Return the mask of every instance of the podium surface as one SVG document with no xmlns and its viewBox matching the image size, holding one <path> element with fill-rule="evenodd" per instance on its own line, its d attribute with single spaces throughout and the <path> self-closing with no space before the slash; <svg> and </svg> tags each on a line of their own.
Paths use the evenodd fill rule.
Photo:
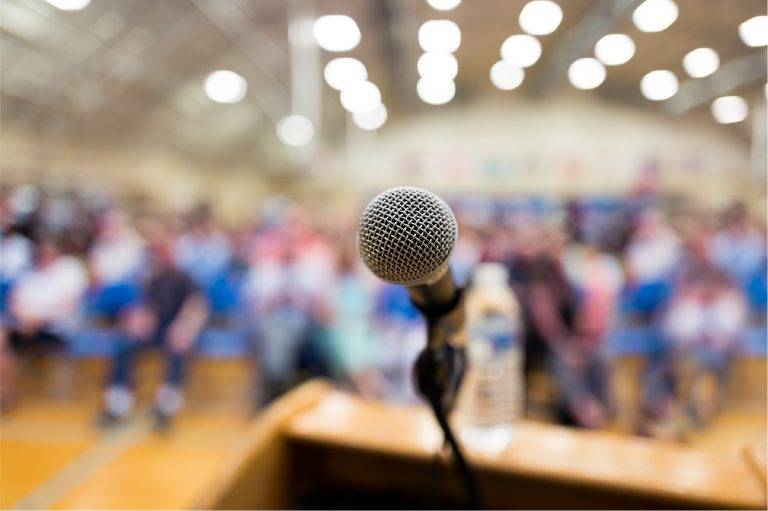
<svg viewBox="0 0 768 511">
<path fill-rule="evenodd" d="M 223 466 L 218 478 L 199 502 L 200 508 L 294 508 L 304 495 L 313 495 L 327 488 L 368 492 L 372 495 L 400 495 L 412 505 L 428 505 L 434 474 L 435 454 L 442 440 L 438 426 L 426 406 L 405 406 L 367 400 L 332 389 L 326 382 L 318 381 L 305 384 L 277 401 L 254 423 L 248 435 Z M 745 460 L 723 457 L 667 442 L 624 436 L 617 433 L 579 430 L 524 421 L 518 425 L 514 445 L 501 454 L 483 454 L 467 450 L 468 458 L 477 472 L 488 508 L 766 508 L 765 484 Z M 447 506 L 464 507 L 467 500 L 454 466 L 449 461 L 442 471 L 440 502 Z"/>
</svg>

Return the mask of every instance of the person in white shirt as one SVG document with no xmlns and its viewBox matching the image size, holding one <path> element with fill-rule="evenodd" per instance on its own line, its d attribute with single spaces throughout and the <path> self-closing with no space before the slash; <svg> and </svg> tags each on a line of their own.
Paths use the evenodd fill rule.
<svg viewBox="0 0 768 511">
<path fill-rule="evenodd" d="M 125 282 L 134 278 L 145 259 L 144 243 L 140 236 L 129 224 L 126 218 L 120 212 L 113 211 L 106 214 L 101 220 L 99 229 L 89 254 L 89 258 L 94 277 L 99 284 L 106 286 Z"/>
<path fill-rule="evenodd" d="M 177 239 L 175 250 L 175 259 L 180 268 L 190 275 L 195 282 L 204 292 L 208 292 L 215 279 L 221 276 L 226 270 L 232 258 L 232 247 L 227 237 L 216 225 L 207 206 L 202 206 L 191 215 L 189 230 Z"/>
<path fill-rule="evenodd" d="M 63 254 L 58 243 L 52 238 L 43 238 L 39 243 L 35 256 L 34 266 L 20 274 L 9 294 L 10 318 L 0 327 L 0 366 L 2 370 L 2 408 L 10 406 L 14 399 L 14 377 L 17 354 L 34 353 L 62 348 L 66 343 L 67 335 L 76 324 L 82 297 L 88 284 L 85 269 L 76 258 Z"/>
<path fill-rule="evenodd" d="M 8 311 L 7 296 L 15 281 L 24 271 L 28 270 L 32 263 L 32 243 L 27 237 L 18 232 L 14 223 L 14 212 L 7 201 L 2 201 L 0 205 L 0 223 L 1 227 L 0 234 L 0 311 L 5 315 Z"/>
<path fill-rule="evenodd" d="M 29 239 L 22 235 L 11 231 L 5 231 L 0 236 L 0 281 L 11 283 L 19 276 L 30 267 L 32 258 L 32 245 Z"/>
<path fill-rule="evenodd" d="M 766 247 L 766 239 L 764 231 L 758 228 L 750 219 L 745 208 L 736 206 L 727 212 L 723 228 L 712 239 L 710 247 L 710 256 L 715 266 L 725 272 L 741 289 L 746 290 L 754 277 L 761 274 L 765 269 Z"/>
<path fill-rule="evenodd" d="M 731 358 L 737 351 L 746 324 L 747 308 L 744 297 L 722 272 L 712 269 L 703 269 L 690 276 L 681 286 L 666 312 L 662 327 L 671 344 L 672 365 L 677 385 L 676 416 L 680 430 L 686 429 L 690 423 L 705 424 L 711 420 L 723 403 Z"/>
<path fill-rule="evenodd" d="M 18 278 L 14 287 L 10 294 L 10 305 L 13 324 L 12 333 L 12 342 L 24 342 L 42 336 L 64 337 L 74 325 L 84 292 L 87 286 L 87 276 L 83 266 L 76 258 L 63 253 L 58 242 L 51 238 L 44 238 L 39 243 L 36 251 L 34 266 Z"/>
<path fill-rule="evenodd" d="M 147 255 L 144 241 L 130 225 L 125 217 L 119 211 L 112 211 L 105 214 L 100 223 L 98 232 L 88 255 L 90 272 L 93 279 L 92 285 L 95 298 L 94 308 L 96 313 L 103 318 L 114 319 L 127 307 L 135 303 L 139 294 L 139 280 L 141 272 L 146 266 Z"/>
<path fill-rule="evenodd" d="M 19 276 L 29 269 L 32 263 L 32 252 L 33 248 L 29 239 L 22 235 L 11 230 L 4 230 L 0 236 L 0 311 L 5 315 L 8 311 L 8 297 L 10 292 Z"/>
<path fill-rule="evenodd" d="M 641 217 L 637 228 L 633 234 L 626 252 L 627 263 L 631 278 L 639 284 L 653 283 L 667 278 L 679 261 L 681 253 L 680 246 L 680 241 L 676 233 L 669 227 L 661 214 L 651 210 L 644 213 Z"/>
<path fill-rule="evenodd" d="M 625 262 L 628 279 L 627 283 L 629 292 L 626 312 L 630 312 L 635 318 L 648 324 L 663 308 L 672 290 L 670 284 L 675 274 L 679 269 L 683 254 L 680 240 L 677 234 L 668 224 L 660 212 L 649 209 L 642 214 L 625 252 Z"/>
</svg>

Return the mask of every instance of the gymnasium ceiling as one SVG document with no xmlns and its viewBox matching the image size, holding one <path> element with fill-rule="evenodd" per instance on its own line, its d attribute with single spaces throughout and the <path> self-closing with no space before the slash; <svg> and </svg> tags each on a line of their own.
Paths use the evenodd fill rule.
<svg viewBox="0 0 768 511">
<path fill-rule="evenodd" d="M 578 57 L 592 56 L 595 41 L 607 33 L 620 32 L 632 36 L 638 51 L 627 64 L 608 68 L 607 80 L 595 90 L 579 92 L 670 115 L 688 116 L 715 124 L 708 107 L 715 96 L 737 92 L 751 103 L 763 99 L 766 79 L 766 49 L 747 47 L 738 36 L 739 23 L 766 12 L 765 0 L 676 0 L 680 16 L 667 30 L 645 34 L 636 29 L 630 17 L 639 0 L 559 0 L 565 17 L 556 32 L 540 37 L 543 55 L 528 71 L 523 85 L 514 91 L 499 91 L 489 81 L 489 69 L 498 60 L 501 43 L 510 35 L 522 33 L 517 18 L 527 0 L 464 0 L 457 9 L 440 13 L 421 0 L 93 0 L 83 11 L 61 11 L 42 0 L 3 0 L 0 18 L 2 124 L 39 135 L 41 140 L 60 140 L 105 146 L 141 147 L 158 141 L 189 156 L 224 162 L 236 158 L 258 166 L 281 150 L 275 136 L 275 122 L 291 111 L 288 24 L 292 15 L 347 14 L 355 19 L 363 35 L 360 45 L 345 54 L 359 59 L 367 66 L 370 79 L 377 84 L 389 111 L 389 123 L 430 110 L 487 99 L 541 98 L 572 88 L 566 77 L 568 65 Z M 419 25 L 428 19 L 455 20 L 462 32 L 455 100 L 445 107 L 428 106 L 416 94 Z M 249 81 L 248 97 L 234 105 L 212 103 L 203 93 L 202 82 L 211 71 L 233 68 Z M 654 69 L 670 69 L 681 79 L 681 90 L 668 101 L 652 102 L 642 97 L 638 86 L 642 76 Z M 321 140 L 335 143 L 344 137 L 346 116 L 335 91 L 323 84 Z M 683 55 L 700 46 L 716 49 L 722 65 L 714 75 L 696 80 L 687 79 L 682 64 Z M 721 128 L 748 141 L 750 122 Z M 321 51 L 322 63 L 339 55 Z"/>
</svg>

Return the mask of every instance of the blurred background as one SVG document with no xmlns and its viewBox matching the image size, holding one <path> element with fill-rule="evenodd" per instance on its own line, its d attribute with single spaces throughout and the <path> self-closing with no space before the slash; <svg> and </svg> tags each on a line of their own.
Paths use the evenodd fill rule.
<svg viewBox="0 0 768 511">
<path fill-rule="evenodd" d="M 763 0 L 625 0 L 463 0 L 3 0 L 0 13 L 1 187 L 0 289 L 2 316 L 2 508 L 183 507 L 263 406 L 302 381 L 320 375 L 363 397 L 401 403 L 418 402 L 409 374 L 426 332 L 404 289 L 379 282 L 358 262 L 354 241 L 359 213 L 371 197 L 392 185 L 424 186 L 447 200 L 457 215 L 460 233 L 452 270 L 463 285 L 479 262 L 503 263 L 520 306 L 525 350 L 525 410 L 527 419 L 657 438 L 730 454 L 752 439 L 765 447 L 766 331 L 766 58 L 768 19 Z M 552 348 L 564 342 L 594 362 L 578 372 L 595 394 L 586 403 L 568 394 L 562 371 L 552 370 L 554 358 L 583 368 L 583 361 Z M 154 488 L 144 498 L 125 488 L 128 481 Z"/>
</svg>

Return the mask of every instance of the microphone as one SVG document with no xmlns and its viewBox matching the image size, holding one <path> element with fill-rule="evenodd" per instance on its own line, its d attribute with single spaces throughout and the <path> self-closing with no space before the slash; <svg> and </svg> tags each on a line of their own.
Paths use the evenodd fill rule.
<svg viewBox="0 0 768 511">
<path fill-rule="evenodd" d="M 365 264 L 377 277 L 387 282 L 407 286 L 412 301 L 427 321 L 427 345 L 417 360 L 414 374 L 418 388 L 426 397 L 438 399 L 445 410 L 452 410 L 465 371 L 466 363 L 466 334 L 462 291 L 456 285 L 449 267 L 449 261 L 458 239 L 458 228 L 455 216 L 444 201 L 429 191 L 415 187 L 396 187 L 385 191 L 376 196 L 363 211 L 357 234 L 358 253 Z"/>
<path fill-rule="evenodd" d="M 449 424 L 448 414 L 454 407 L 467 365 L 465 320 L 462 289 L 457 288 L 448 264 L 458 238 L 458 226 L 452 211 L 444 201 L 429 191 L 415 187 L 395 187 L 380 193 L 367 206 L 363 212 L 358 229 L 357 242 L 358 253 L 365 264 L 377 277 L 387 282 L 407 286 L 412 301 L 427 321 L 427 344 L 420 354 L 414 366 L 414 377 L 417 388 L 429 403 L 444 434 L 445 442 L 451 446 L 470 497 L 471 508 L 482 509 L 482 499 L 475 477 Z"/>
<path fill-rule="evenodd" d="M 457 222 L 449 206 L 441 198 L 426 190 L 415 187 L 397 187 L 385 191 L 376 196 L 363 211 L 357 234 L 357 244 L 359 255 L 367 267 L 380 279 L 390 283 L 408 287 L 412 302 L 428 318 L 435 318 L 449 313 L 457 307 L 461 296 L 449 268 L 449 260 L 454 250 L 458 236 Z"/>
</svg>

